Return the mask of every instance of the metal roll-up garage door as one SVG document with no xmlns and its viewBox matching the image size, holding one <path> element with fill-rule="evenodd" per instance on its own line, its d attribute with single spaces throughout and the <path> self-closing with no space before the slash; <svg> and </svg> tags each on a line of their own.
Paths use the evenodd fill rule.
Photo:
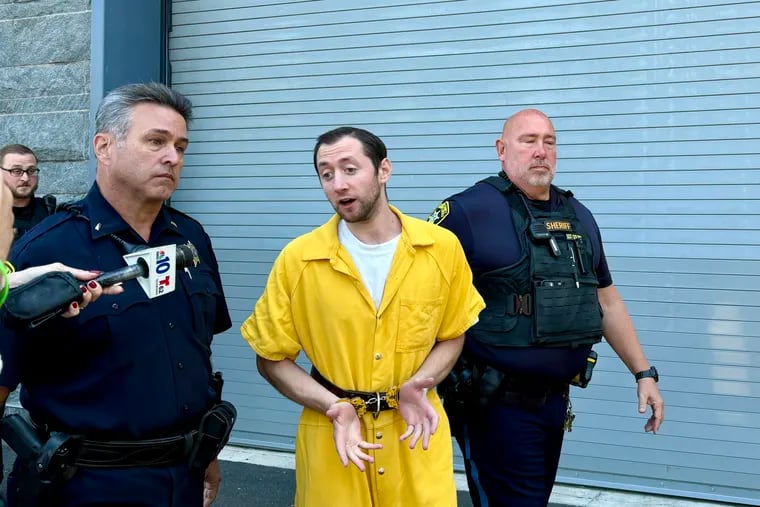
<svg viewBox="0 0 760 507">
<path fill-rule="evenodd" d="M 558 185 L 570 188 L 597 216 L 616 285 L 624 296 L 650 360 L 662 371 L 661 388 L 668 404 L 667 421 L 656 438 L 642 432 L 645 419 L 636 413 L 635 383 L 608 346 L 599 345 L 600 359 L 591 388 L 572 392 L 578 419 L 566 441 L 560 472 L 561 481 L 760 505 L 760 340 L 757 284 L 760 279 L 760 157 L 758 148 L 760 99 L 760 2 L 662 0 L 657 2 L 544 0 L 458 1 L 275 1 L 257 5 L 245 0 L 174 0 L 170 41 L 172 84 L 194 101 L 196 115 L 181 185 L 172 203 L 204 223 L 216 247 L 234 323 L 232 330 L 216 339 L 215 365 L 225 371 L 227 394 L 240 408 L 235 442 L 291 450 L 299 408 L 279 395 L 257 375 L 251 349 L 239 338 L 238 328 L 260 295 L 274 257 L 289 240 L 323 222 L 331 213 L 310 163 L 314 139 L 325 130 L 347 124 L 368 128 L 386 140 L 394 169 L 388 195 L 402 210 L 423 218 L 445 197 L 498 170 L 493 144 L 506 116 L 524 107 L 539 107 L 553 118 L 559 134 Z"/>
</svg>

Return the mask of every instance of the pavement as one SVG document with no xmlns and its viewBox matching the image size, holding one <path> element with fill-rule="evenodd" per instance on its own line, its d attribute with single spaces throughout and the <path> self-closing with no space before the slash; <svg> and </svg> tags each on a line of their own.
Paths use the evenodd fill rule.
<svg viewBox="0 0 760 507">
<path fill-rule="evenodd" d="M 232 446 L 227 446 L 219 457 L 223 480 L 221 490 L 213 507 L 249 507 L 253 505 L 260 507 L 292 507 L 295 488 L 294 457 L 292 453 L 268 451 Z M 557 485 L 554 489 L 549 507 L 713 507 L 730 505 L 713 502 L 694 501 L 654 495 L 645 495 L 592 488 Z M 458 491 L 458 506 L 463 507 L 473 507 L 467 491 L 466 479 L 462 473 L 455 473 Z M 7 475 L 15 457 L 13 451 L 3 442 L 4 471 Z"/>
</svg>

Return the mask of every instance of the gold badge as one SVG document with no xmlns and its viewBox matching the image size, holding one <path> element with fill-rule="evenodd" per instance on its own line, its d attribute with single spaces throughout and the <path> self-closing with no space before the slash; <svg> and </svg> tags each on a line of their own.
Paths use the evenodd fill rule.
<svg viewBox="0 0 760 507">
<path fill-rule="evenodd" d="M 188 240 L 186 244 L 187 247 L 189 247 L 192 253 L 192 257 L 193 267 L 197 268 L 197 267 L 200 263 L 200 258 L 197 250 L 194 244 Z"/>
<path fill-rule="evenodd" d="M 444 201 L 428 216 L 427 221 L 434 224 L 439 224 L 449 215 L 450 209 L 448 201 Z"/>
</svg>

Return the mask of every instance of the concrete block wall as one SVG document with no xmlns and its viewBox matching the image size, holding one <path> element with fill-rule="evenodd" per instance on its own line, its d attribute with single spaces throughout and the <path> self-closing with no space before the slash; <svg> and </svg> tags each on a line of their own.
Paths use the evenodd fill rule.
<svg viewBox="0 0 760 507">
<path fill-rule="evenodd" d="M 89 124 L 91 0 L 0 0 L 0 146 L 11 143 L 21 143 L 33 149 L 39 158 L 40 184 L 37 195 L 53 193 L 61 203 L 85 195 L 89 186 L 88 161 L 91 135 Z"/>
</svg>

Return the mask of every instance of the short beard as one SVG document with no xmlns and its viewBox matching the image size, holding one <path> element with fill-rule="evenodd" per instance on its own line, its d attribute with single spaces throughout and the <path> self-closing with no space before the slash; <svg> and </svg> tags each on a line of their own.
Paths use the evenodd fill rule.
<svg viewBox="0 0 760 507">
<path fill-rule="evenodd" d="M 528 184 L 535 187 L 546 187 L 550 186 L 553 180 L 554 174 L 553 172 L 542 174 L 529 174 L 527 180 Z"/>
<path fill-rule="evenodd" d="M 20 194 L 15 188 L 11 188 L 11 192 L 14 198 L 17 199 L 29 199 L 33 198 L 37 187 L 32 187 L 30 192 L 26 195 Z"/>
</svg>

